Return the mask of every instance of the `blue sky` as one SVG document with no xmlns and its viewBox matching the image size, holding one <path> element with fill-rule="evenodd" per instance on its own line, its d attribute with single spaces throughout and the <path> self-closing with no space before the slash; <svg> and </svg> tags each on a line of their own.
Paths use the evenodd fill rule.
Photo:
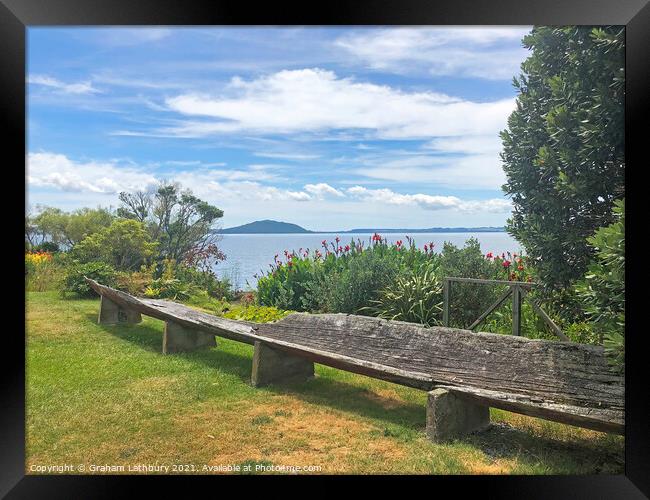
<svg viewBox="0 0 650 500">
<path fill-rule="evenodd" d="M 44 204 L 69 210 L 87 206 L 117 206 L 118 192 L 153 188 L 159 180 L 175 181 L 224 210 L 224 228 L 266 218 L 298 223 L 310 229 L 339 230 L 360 227 L 433 227 L 503 225 L 510 213 L 510 204 L 500 189 L 505 180 L 499 157 L 500 133 L 516 104 L 512 81 L 527 53 L 520 40 L 530 27 L 324 28 L 168 28 L 164 27 L 94 28 L 28 28 L 28 152 L 27 165 L 28 203 L 33 210 Z"/>
</svg>

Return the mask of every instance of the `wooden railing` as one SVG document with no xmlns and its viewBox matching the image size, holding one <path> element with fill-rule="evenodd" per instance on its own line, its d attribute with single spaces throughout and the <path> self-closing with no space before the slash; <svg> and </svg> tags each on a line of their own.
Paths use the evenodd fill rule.
<svg viewBox="0 0 650 500">
<path fill-rule="evenodd" d="M 521 336 L 521 306 L 525 297 L 537 283 L 530 282 L 498 280 L 452 277 L 445 277 L 443 287 L 443 326 L 449 326 L 451 287 L 451 282 L 458 282 L 473 283 L 481 285 L 507 285 L 508 289 L 495 300 L 470 326 L 466 327 L 469 330 L 473 330 L 479 325 L 495 310 L 505 302 L 508 298 L 512 296 L 512 335 Z M 529 301 L 533 309 L 559 338 L 566 341 L 570 340 L 539 305 L 532 300 Z"/>
</svg>

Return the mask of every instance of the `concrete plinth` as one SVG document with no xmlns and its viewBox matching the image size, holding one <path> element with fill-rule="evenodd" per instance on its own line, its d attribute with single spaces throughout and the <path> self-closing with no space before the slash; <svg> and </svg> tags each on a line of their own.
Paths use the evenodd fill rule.
<svg viewBox="0 0 650 500">
<path fill-rule="evenodd" d="M 426 417 L 426 435 L 432 442 L 443 442 L 460 437 L 469 433 L 487 428 L 490 424 L 489 407 L 476 404 L 460 398 L 454 394 L 444 389 L 436 389 L 428 393 L 428 397 Z"/>
<path fill-rule="evenodd" d="M 279 350 L 270 347 L 261 342 L 255 342 L 254 347 L 254 351 L 252 373 L 252 385 L 258 387 L 278 382 L 295 382 L 304 381 L 314 376 L 314 363 L 301 357 L 291 355 Z"/>
<path fill-rule="evenodd" d="M 216 346 L 216 339 L 215 335 L 204 332 L 194 329 L 187 328 L 177 323 L 167 321 L 165 324 L 163 340 L 163 354 L 193 351 L 199 349 Z"/>
<path fill-rule="evenodd" d="M 133 324 L 142 322 L 142 318 L 140 313 L 123 307 L 101 295 L 100 304 L 100 308 L 98 320 L 98 324 L 115 324 L 122 323 Z"/>
</svg>

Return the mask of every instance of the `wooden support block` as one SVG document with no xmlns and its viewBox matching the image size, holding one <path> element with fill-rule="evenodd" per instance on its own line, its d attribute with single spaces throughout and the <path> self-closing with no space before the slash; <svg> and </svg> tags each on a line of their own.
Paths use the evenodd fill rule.
<svg viewBox="0 0 650 500">
<path fill-rule="evenodd" d="M 314 376 L 314 363 L 301 357 L 288 354 L 280 350 L 270 347 L 264 343 L 257 341 L 254 345 L 254 351 L 252 373 L 252 385 L 258 387 L 277 382 L 295 382 L 308 380 Z"/>
<path fill-rule="evenodd" d="M 489 407 L 470 402 L 444 389 L 439 388 L 429 392 L 428 397 L 426 416 L 426 435 L 432 442 L 443 442 L 460 437 L 466 434 L 487 428 L 490 424 Z"/>
<path fill-rule="evenodd" d="M 163 354 L 194 351 L 203 348 L 213 347 L 216 346 L 216 338 L 214 334 L 209 333 L 194 329 L 187 328 L 177 323 L 166 321 L 165 324 L 163 340 Z"/>
<path fill-rule="evenodd" d="M 122 307 L 102 295 L 100 301 L 100 309 L 98 319 L 98 324 L 115 324 L 122 323 L 133 324 L 140 323 L 142 320 L 141 314 L 136 311 Z"/>
</svg>

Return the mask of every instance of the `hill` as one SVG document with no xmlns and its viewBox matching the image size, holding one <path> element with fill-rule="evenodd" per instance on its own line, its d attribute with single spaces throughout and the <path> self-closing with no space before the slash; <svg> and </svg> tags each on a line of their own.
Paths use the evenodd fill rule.
<svg viewBox="0 0 650 500">
<path fill-rule="evenodd" d="M 223 229 L 219 231 L 222 234 L 280 234 L 303 233 L 313 233 L 295 224 L 271 220 L 261 220 L 234 227 Z"/>
</svg>

